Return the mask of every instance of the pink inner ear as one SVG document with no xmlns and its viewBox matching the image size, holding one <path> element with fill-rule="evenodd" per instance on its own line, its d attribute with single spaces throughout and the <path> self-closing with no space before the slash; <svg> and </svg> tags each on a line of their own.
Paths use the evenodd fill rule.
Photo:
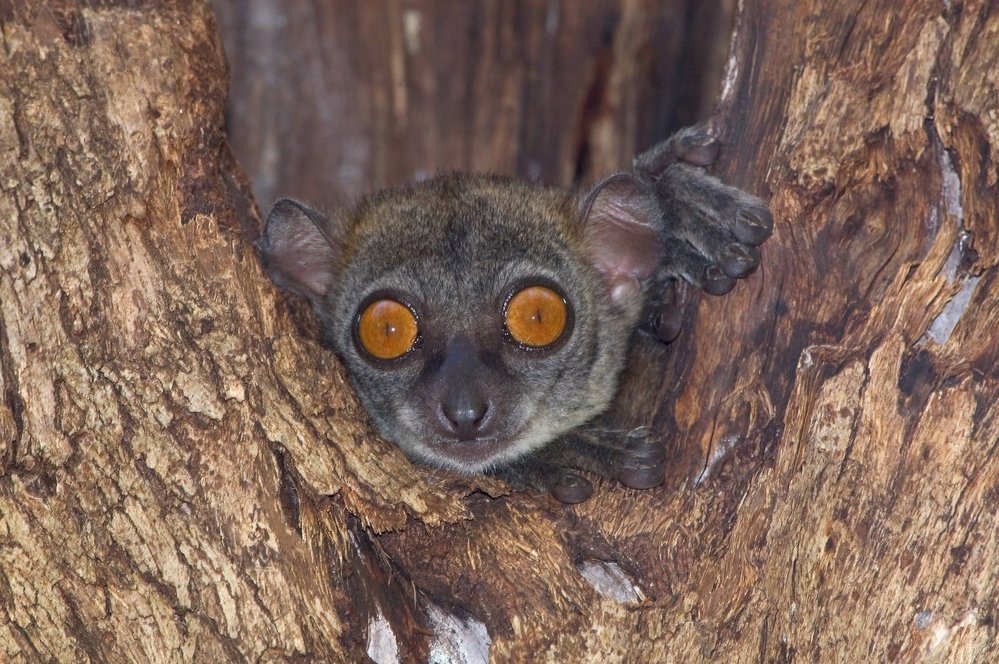
<svg viewBox="0 0 999 664">
<path fill-rule="evenodd" d="M 585 228 L 584 232 L 586 247 L 592 263 L 605 277 L 612 297 L 615 301 L 638 292 L 642 284 L 658 267 L 663 251 L 661 234 L 659 230 L 660 212 L 651 194 L 633 177 L 622 174 L 606 179 L 590 194 L 584 220 Z"/>
<path fill-rule="evenodd" d="M 332 248 L 327 240 L 312 223 L 298 225 L 283 237 L 281 246 L 274 255 L 274 267 L 281 272 L 284 277 L 312 297 L 321 297 L 329 287 L 333 277 L 333 262 Z"/>
<path fill-rule="evenodd" d="M 326 220 L 302 205 L 286 198 L 277 202 L 268 218 L 264 235 L 259 244 L 266 269 L 278 285 L 314 301 L 324 296 L 334 277 L 336 250 L 318 225 Z"/>
</svg>

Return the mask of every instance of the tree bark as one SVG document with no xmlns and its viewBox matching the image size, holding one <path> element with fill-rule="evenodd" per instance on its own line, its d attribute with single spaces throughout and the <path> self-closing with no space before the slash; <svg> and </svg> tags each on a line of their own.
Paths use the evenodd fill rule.
<svg viewBox="0 0 999 664">
<path fill-rule="evenodd" d="M 394 661 L 563 661 L 986 661 L 998 650 L 999 508 L 999 283 L 999 11 L 994 2 L 781 2 L 744 1 L 739 12 L 713 124 L 727 144 L 717 171 L 730 182 L 771 197 L 776 226 L 759 271 L 727 297 L 694 300 L 684 334 L 668 348 L 639 341 L 613 420 L 620 426 L 653 426 L 668 441 L 674 468 L 665 486 L 639 493 L 602 481 L 590 501 L 570 507 L 484 479 L 463 480 L 416 467 L 372 433 L 334 358 L 321 348 L 300 304 L 278 293 L 258 266 L 250 246 L 260 219 L 223 133 L 226 68 L 213 19 L 203 3 L 0 4 L 0 549 L 0 659 L 12 661 Z M 460 139 L 467 166 L 492 166 L 493 152 L 472 150 L 481 127 Z M 356 185 L 401 176 L 387 166 L 367 171 Z"/>
</svg>

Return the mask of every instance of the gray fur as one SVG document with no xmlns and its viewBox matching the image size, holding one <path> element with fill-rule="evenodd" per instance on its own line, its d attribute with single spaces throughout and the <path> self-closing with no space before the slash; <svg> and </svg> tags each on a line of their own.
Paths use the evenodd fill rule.
<svg viewBox="0 0 999 664">
<path fill-rule="evenodd" d="M 258 246 L 265 265 L 277 284 L 311 300 L 327 343 L 342 357 L 359 397 L 382 435 L 422 462 L 463 472 L 525 467 L 515 461 L 531 455 L 606 409 L 615 393 L 630 337 L 652 292 L 658 293 L 667 281 L 681 277 L 712 292 L 723 292 L 755 267 L 759 257 L 752 245 L 763 242 L 773 223 L 760 200 L 726 185 L 681 161 L 687 149 L 695 162 L 718 150 L 702 129 L 689 130 L 637 160 L 635 173 L 608 178 L 584 199 L 571 192 L 491 176 L 454 174 L 375 194 L 331 220 L 288 199 L 277 202 Z M 564 293 L 573 313 L 572 329 L 560 343 L 541 351 L 520 348 L 504 333 L 503 306 L 516 286 L 540 283 L 553 284 Z M 392 294 L 417 312 L 420 334 L 415 350 L 397 361 L 372 361 L 355 344 L 354 325 L 366 299 L 381 291 Z M 457 440 L 441 427 L 441 398 L 456 380 L 488 404 L 488 422 L 475 440 Z M 652 445 L 627 443 L 610 460 L 609 475 L 634 462 L 622 479 L 635 487 L 651 485 L 661 460 Z M 458 378 L 441 369 L 459 346 L 467 358 Z M 526 483 L 549 485 L 558 478 L 548 471 L 524 475 Z M 583 446 L 571 446 L 575 460 Z"/>
</svg>

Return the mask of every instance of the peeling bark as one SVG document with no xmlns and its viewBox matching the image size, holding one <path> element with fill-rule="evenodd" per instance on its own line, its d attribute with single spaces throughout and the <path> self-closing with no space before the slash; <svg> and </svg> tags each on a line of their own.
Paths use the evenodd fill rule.
<svg viewBox="0 0 999 664">
<path fill-rule="evenodd" d="M 640 343 L 612 425 L 655 427 L 669 443 L 675 469 L 665 487 L 637 493 L 603 481 L 590 501 L 571 508 L 485 480 L 466 481 L 415 467 L 372 433 L 333 356 L 320 349 L 299 305 L 275 290 L 257 265 L 250 242 L 260 221 L 222 130 L 227 71 L 212 17 L 202 3 L 0 4 L 0 658 L 6 661 L 290 661 L 426 660 L 431 654 L 488 652 L 493 661 L 987 661 L 998 648 L 999 508 L 999 278 L 999 8 L 987 0 L 948 3 L 845 0 L 833 6 L 746 0 L 739 14 L 714 123 L 728 145 L 718 170 L 733 183 L 770 196 L 777 225 L 761 270 L 727 297 L 696 300 L 681 340 L 666 348 Z"/>
</svg>

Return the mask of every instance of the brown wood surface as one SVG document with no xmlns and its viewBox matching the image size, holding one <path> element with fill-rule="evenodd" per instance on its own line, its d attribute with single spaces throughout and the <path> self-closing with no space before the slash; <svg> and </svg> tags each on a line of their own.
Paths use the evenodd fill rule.
<svg viewBox="0 0 999 664">
<path fill-rule="evenodd" d="M 231 66 L 232 84 L 227 130 L 241 165 L 247 170 L 260 206 L 268 207 L 275 198 L 287 194 L 321 205 L 343 204 L 381 187 L 403 183 L 438 172 L 472 170 L 519 175 L 528 179 L 567 184 L 629 165 L 634 154 L 711 109 L 727 47 L 733 0 L 478 0 L 468 1 L 390 0 L 335 0 L 319 3 L 272 0 L 213 0 Z"/>
<path fill-rule="evenodd" d="M 368 652 L 382 661 L 425 661 L 431 653 L 488 647 L 492 661 L 994 661 L 999 613 L 999 371 L 999 182 L 999 9 L 993 1 L 744 1 L 738 15 L 714 123 L 727 146 L 716 169 L 731 182 L 771 198 L 777 226 L 759 271 L 727 297 L 694 299 L 683 336 L 668 348 L 642 343 L 614 417 L 620 426 L 654 426 L 669 443 L 674 470 L 665 486 L 640 493 L 602 482 L 591 500 L 573 508 L 485 481 L 466 482 L 413 466 L 371 432 L 333 357 L 320 349 L 299 304 L 277 292 L 258 266 L 249 242 L 260 220 L 223 134 L 226 69 L 214 22 L 203 3 L 0 3 L 0 583 L 0 661 L 362 661 Z M 336 152 L 329 168 L 360 170 L 331 186 L 330 202 L 424 168 L 530 166 L 529 152 L 487 144 L 501 118 L 471 114 L 482 121 L 445 150 L 427 142 L 397 162 Z M 558 180 L 576 175 L 579 152 L 539 121 L 531 142 L 557 141 L 543 176 Z M 527 127 L 524 94 L 505 120 Z M 470 75 L 480 85 L 509 80 L 487 68 Z M 635 123 L 613 145 L 639 140 Z M 353 75 L 392 70 L 359 63 Z M 391 77 L 360 96 L 367 105 Z M 439 92 L 425 89 L 422 103 L 436 106 Z M 413 69 L 449 66 L 427 59 Z"/>
</svg>

